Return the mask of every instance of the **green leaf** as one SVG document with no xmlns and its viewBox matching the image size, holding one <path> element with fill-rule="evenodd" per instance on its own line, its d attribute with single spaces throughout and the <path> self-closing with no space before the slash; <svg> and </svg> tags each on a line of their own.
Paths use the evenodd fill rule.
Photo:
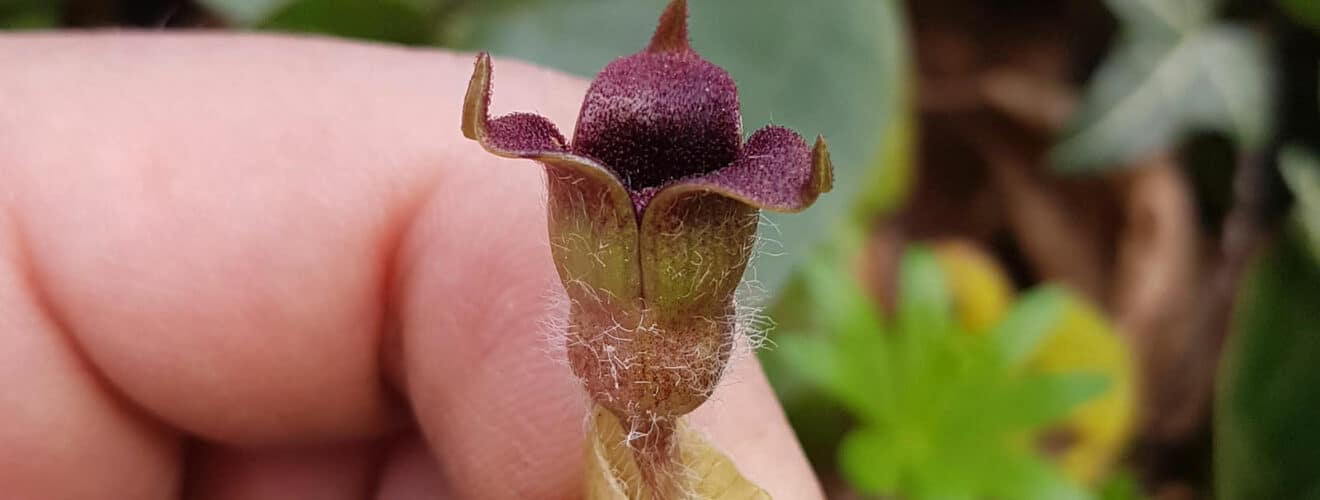
<svg viewBox="0 0 1320 500">
<path fill-rule="evenodd" d="M 1062 170 L 1078 171 L 1119 167 L 1173 144 L 1191 131 L 1204 129 L 1227 133 L 1241 149 L 1258 149 L 1269 135 L 1271 67 L 1263 40 L 1255 33 L 1236 26 L 1214 25 L 1171 35 L 1153 36 L 1130 28 L 1095 75 L 1075 116 L 1051 154 L 1051 160 Z"/>
<path fill-rule="evenodd" d="M 32 0 L 16 0 L 12 1 L 0 2 L 0 29 L 11 30 L 46 29 L 58 27 L 60 24 L 63 6 L 63 1 Z"/>
<path fill-rule="evenodd" d="M 1007 461 L 1000 482 L 1000 494 L 994 498 L 1029 500 L 1088 500 L 1093 497 L 1090 493 L 1071 482 L 1053 466 L 1033 457 L 1022 457 L 1016 460 Z"/>
<path fill-rule="evenodd" d="M 1105 376 L 1098 373 L 1028 374 L 1014 389 L 1015 394 L 1008 399 L 1018 402 L 1018 406 L 1013 415 L 1013 425 L 1022 428 L 1034 428 L 1053 424 L 1065 418 L 1080 405 L 1102 394 L 1109 387 L 1109 380 Z"/>
<path fill-rule="evenodd" d="M 1308 242 L 1312 256 L 1320 263 L 1320 160 L 1313 153 L 1298 146 L 1291 146 L 1283 149 L 1280 153 L 1279 162 L 1282 176 L 1295 197 L 1296 203 L 1294 210 L 1296 220 L 1301 227 L 1302 233 Z"/>
<path fill-rule="evenodd" d="M 828 256 L 822 255 L 809 261 L 802 269 L 807 295 L 814 307 L 812 313 L 819 318 L 820 326 L 826 330 L 840 332 L 845 335 L 872 335 L 880 333 L 883 329 L 883 323 L 878 311 L 873 302 L 862 289 L 855 276 L 843 272 L 836 263 L 828 262 Z"/>
<path fill-rule="evenodd" d="M 1219 2 L 1206 0 L 1107 0 L 1106 4 L 1119 20 L 1125 28 L 1141 32 L 1148 35 L 1161 34 L 1182 34 L 1201 27 L 1211 19 L 1215 8 Z"/>
<path fill-rule="evenodd" d="M 928 248 L 916 247 L 905 252 L 900 263 L 899 290 L 896 320 L 899 330 L 910 336 L 921 336 L 942 335 L 948 331 L 952 322 L 953 307 L 952 298 L 942 268 L 934 254 Z"/>
<path fill-rule="evenodd" d="M 878 311 L 851 274 L 846 273 L 834 256 L 817 252 L 795 277 L 794 297 L 803 310 L 798 321 L 787 325 L 780 323 L 773 348 L 760 351 L 761 360 L 808 453 L 814 460 L 833 460 L 839 440 L 843 436 L 845 411 L 868 421 L 881 422 L 889 420 L 892 409 L 891 383 L 887 368 L 889 356 L 883 336 L 884 327 Z"/>
<path fill-rule="evenodd" d="M 929 250 L 916 246 L 905 253 L 900 265 L 899 310 L 891 325 L 881 325 L 870 300 L 845 270 L 820 258 L 804 268 L 802 297 L 824 332 L 780 336 L 775 354 L 795 372 L 850 411 L 858 422 L 858 428 L 844 438 L 836 456 L 842 473 L 861 491 L 921 500 L 1001 498 L 1049 500 L 1089 498 L 1087 492 L 1072 483 L 1056 464 L 1042 462 L 1029 440 L 1107 390 L 1108 380 L 1104 375 L 1072 371 L 1048 374 L 1029 372 L 1003 361 L 1004 349 L 992 334 L 977 335 L 963 331 L 954 320 L 942 269 Z M 1026 350 L 1054 324 L 1065 295 L 1058 289 L 1041 288 L 1027 295 L 1005 324 L 1024 339 L 1009 343 Z"/>
<path fill-rule="evenodd" d="M 877 310 L 852 276 L 845 273 L 819 255 L 803 268 L 807 296 L 815 314 L 815 322 L 826 335 L 791 334 L 779 336 L 776 352 L 796 372 L 826 390 L 859 416 L 876 421 L 888 420 L 887 412 L 892 406 L 888 365 L 891 359 L 883 333 L 884 328 Z"/>
<path fill-rule="evenodd" d="M 901 460 L 898 443 L 891 440 L 887 434 L 871 428 L 864 427 L 847 434 L 839 448 L 839 462 L 840 470 L 850 483 L 860 491 L 871 494 L 891 494 L 899 492 L 901 474 Z"/>
<path fill-rule="evenodd" d="M 252 27 L 285 5 L 290 3 L 290 0 L 199 0 L 200 4 L 233 24 L 244 27 Z"/>
<path fill-rule="evenodd" d="M 904 134 L 890 132 L 900 124 L 908 77 L 904 28 L 893 0 L 838 0 L 814 3 L 807 9 L 800 0 L 708 0 L 689 3 L 692 46 L 706 58 L 728 70 L 739 86 L 745 128 L 750 132 L 770 122 L 795 129 L 809 139 L 819 133 L 828 139 L 835 169 L 835 189 L 802 214 L 769 214 L 761 236 L 777 242 L 765 246 L 766 252 L 783 256 L 761 259 L 750 274 L 772 294 L 784 285 L 795 262 L 847 220 L 844 215 L 860 192 L 880 188 L 866 183 L 885 178 L 867 170 L 888 167 L 877 159 L 903 144 Z M 499 55 L 515 57 L 590 77 L 613 59 L 636 52 L 647 44 L 665 2 L 661 0 L 560 0 L 504 9 L 487 9 L 474 15 L 459 42 L 460 48 L 488 50 Z M 571 124 L 560 123 L 561 129 L 571 129 Z"/>
<path fill-rule="evenodd" d="M 879 345 L 877 339 L 859 345 L 860 349 L 843 349 L 839 343 L 822 338 L 798 334 L 784 337 L 778 342 L 776 350 L 791 368 L 811 383 L 823 389 L 860 417 L 872 420 L 885 420 L 888 407 L 877 396 L 875 389 L 880 373 L 874 369 L 877 361 L 869 359 Z"/>
<path fill-rule="evenodd" d="M 258 29 L 277 31 L 326 34 L 336 36 L 416 45 L 428 43 L 432 40 L 435 30 L 431 20 L 417 5 L 396 0 L 294 0 L 276 11 L 256 25 Z"/>
<path fill-rule="evenodd" d="M 1239 292 L 1230 336 L 1220 368 L 1215 413 L 1215 461 L 1216 497 L 1223 500 L 1248 500 L 1272 498 L 1320 499 L 1320 426 L 1316 426 L 1320 408 L 1320 312 L 1320 267 L 1308 256 L 1298 233 L 1291 230 L 1258 258 Z"/>
<path fill-rule="evenodd" d="M 1023 295 L 991 330 L 989 335 L 999 347 L 1007 362 L 1014 365 L 1020 363 L 1036 350 L 1040 343 L 1052 329 L 1058 325 L 1063 313 L 1067 297 L 1062 290 L 1052 287 L 1039 287 Z"/>
<path fill-rule="evenodd" d="M 1287 13 L 1295 20 L 1299 23 L 1307 26 L 1314 31 L 1320 31 L 1320 2 L 1313 0 L 1281 0 L 1280 4 Z"/>
<path fill-rule="evenodd" d="M 1129 471 L 1121 471 L 1105 479 L 1097 488 L 1097 500 L 1144 500 L 1144 496 L 1141 492 L 1140 485 L 1134 476 Z"/>
</svg>

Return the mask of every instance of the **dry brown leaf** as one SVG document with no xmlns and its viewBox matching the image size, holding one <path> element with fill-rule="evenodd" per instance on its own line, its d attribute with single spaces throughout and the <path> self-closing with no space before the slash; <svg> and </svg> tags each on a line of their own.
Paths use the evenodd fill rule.
<svg viewBox="0 0 1320 500">
<path fill-rule="evenodd" d="M 1155 155 L 1127 174 L 1124 192 L 1125 224 L 1119 238 L 1118 260 L 1114 276 L 1113 302 L 1117 323 L 1140 352 L 1147 385 L 1145 389 L 1148 431 L 1186 436 L 1205 416 L 1205 401 L 1184 401 L 1180 393 L 1199 390 L 1196 386 L 1209 383 L 1177 372 L 1185 357 L 1193 353 L 1197 329 L 1192 291 L 1205 284 L 1200 274 L 1198 222 L 1193 194 L 1176 161 L 1167 155 Z M 1214 365 L 1213 358 L 1198 361 Z"/>
<path fill-rule="evenodd" d="M 1107 194 L 1099 190 L 1078 190 L 1079 184 L 1070 189 L 1065 180 L 1050 176 L 1040 164 L 1034 145 L 1024 140 L 1014 141 L 1014 136 L 988 125 L 968 128 L 971 139 L 987 164 L 993 187 L 1003 194 L 1005 219 L 1019 247 L 1043 280 L 1065 283 L 1089 297 L 1102 303 L 1109 285 L 1104 274 L 1109 265 L 1106 246 L 1108 202 Z"/>
<path fill-rule="evenodd" d="M 985 72 L 976 83 L 986 106 L 1014 119 L 1018 123 L 1051 137 L 1064 125 L 1074 109 L 1076 98 L 1071 88 L 1060 82 L 1004 68 L 995 68 Z"/>
<path fill-rule="evenodd" d="M 656 500 L 645 486 L 632 449 L 628 446 L 626 434 L 615 415 L 597 406 L 592 413 L 587 432 L 586 457 L 585 498 L 589 500 L 633 500 L 637 499 Z M 718 500 L 769 500 L 769 494 L 742 476 L 732 462 L 709 442 L 700 432 L 690 427 L 685 420 L 680 420 L 677 432 L 680 461 L 679 468 L 684 471 L 684 481 L 687 498 Z"/>
</svg>

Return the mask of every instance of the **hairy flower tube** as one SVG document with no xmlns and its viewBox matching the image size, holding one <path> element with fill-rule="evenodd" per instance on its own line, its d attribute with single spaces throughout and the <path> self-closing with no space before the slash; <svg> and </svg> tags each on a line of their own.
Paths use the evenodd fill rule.
<svg viewBox="0 0 1320 500">
<path fill-rule="evenodd" d="M 547 118 L 522 112 L 490 119 L 491 65 L 489 54 L 480 53 L 466 96 L 462 126 L 464 135 L 498 156 L 538 160 L 547 172 L 549 237 L 555 265 L 570 300 L 567 340 L 568 361 L 593 401 L 612 412 L 637 435 L 664 440 L 673 420 L 702 404 L 714 390 L 736 340 L 735 292 L 753 250 L 760 209 L 793 213 L 804 209 L 832 187 L 832 167 L 823 138 L 810 147 L 796 132 L 768 125 L 743 142 L 737 88 L 727 72 L 694 53 L 688 42 L 685 1 L 675 0 L 668 6 L 648 47 L 639 53 L 613 61 L 600 72 L 588 90 L 570 143 Z"/>
</svg>

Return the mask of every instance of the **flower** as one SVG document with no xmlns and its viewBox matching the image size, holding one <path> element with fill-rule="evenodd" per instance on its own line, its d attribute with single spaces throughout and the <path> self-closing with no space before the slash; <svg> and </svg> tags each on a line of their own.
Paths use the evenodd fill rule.
<svg viewBox="0 0 1320 500">
<path fill-rule="evenodd" d="M 568 354 L 573 371 L 581 377 L 592 399 L 633 424 L 682 416 L 701 404 L 716 386 L 734 344 L 736 324 L 734 294 L 754 245 L 759 209 L 797 213 L 832 187 L 832 168 L 824 140 L 818 137 L 813 149 L 796 133 L 780 126 L 765 126 L 743 143 L 737 89 L 727 72 L 699 56 L 688 44 L 685 0 L 674 0 L 666 10 L 647 49 L 609 63 L 589 86 L 571 142 L 545 117 L 521 112 L 490 119 L 491 61 L 488 53 L 479 54 L 466 96 L 462 131 L 490 152 L 503 157 L 533 159 L 544 165 L 547 175 L 550 244 L 557 270 L 570 300 Z"/>
</svg>

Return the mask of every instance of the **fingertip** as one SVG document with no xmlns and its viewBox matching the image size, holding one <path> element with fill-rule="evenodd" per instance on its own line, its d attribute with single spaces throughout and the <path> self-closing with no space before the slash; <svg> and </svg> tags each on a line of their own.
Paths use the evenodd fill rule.
<svg viewBox="0 0 1320 500">
<path fill-rule="evenodd" d="M 545 211 L 541 198 L 543 179 L 534 166 L 484 157 L 477 165 L 504 169 L 499 176 L 485 176 L 475 169 L 449 177 L 423 209 L 403 246 L 400 285 L 404 383 L 423 434 L 434 450 L 451 492 L 458 498 L 574 498 L 579 492 L 584 405 L 580 390 L 566 365 L 549 351 L 545 328 L 554 313 L 547 299 L 558 287 L 545 236 Z M 463 193 L 462 201 L 446 193 Z"/>
<path fill-rule="evenodd" d="M 690 419 L 694 426 L 706 432 L 709 439 L 730 458 L 741 473 L 749 480 L 769 493 L 772 498 L 797 499 L 824 499 L 824 493 L 756 357 L 750 355 L 732 363 L 721 384 L 710 400 L 691 414 Z"/>
<path fill-rule="evenodd" d="M 175 434 L 146 418 L 136 409 L 115 396 L 85 361 L 43 307 L 36 292 L 25 279 L 23 252 L 0 206 L 0 380 L 6 385 L 0 392 L 0 496 L 7 498 L 90 500 L 104 498 L 108 491 L 120 497 L 156 500 L 174 499 L 179 487 L 178 443 Z"/>
</svg>

